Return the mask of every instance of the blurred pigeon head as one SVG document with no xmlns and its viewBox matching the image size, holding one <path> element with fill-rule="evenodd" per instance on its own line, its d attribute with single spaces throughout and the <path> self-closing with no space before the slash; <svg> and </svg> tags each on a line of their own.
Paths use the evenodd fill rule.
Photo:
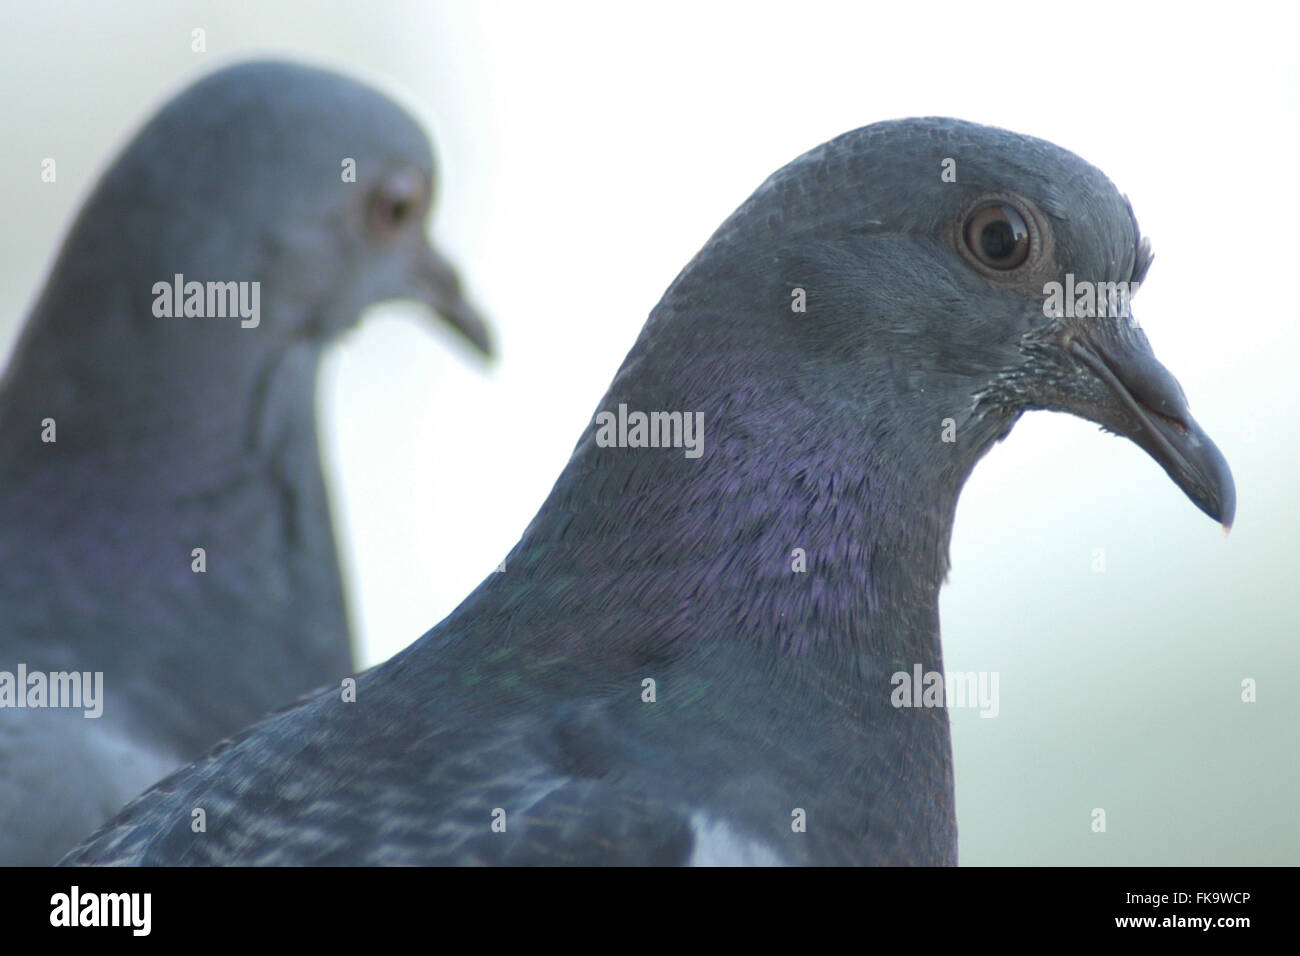
<svg viewBox="0 0 1300 956">
<path fill-rule="evenodd" d="M 300 344 L 321 344 L 353 325 L 367 306 L 392 298 L 420 301 L 485 355 L 492 350 L 487 326 L 462 293 L 458 274 L 425 235 L 438 184 L 429 140 L 411 117 L 387 97 L 351 79 L 324 70 L 283 62 L 255 62 L 228 67 L 199 81 L 172 99 L 134 136 L 97 185 L 68 234 L 16 358 L 30 370 L 85 383 L 113 380 L 115 363 L 130 363 L 142 374 L 186 385 L 178 371 L 181 350 L 199 349 L 212 375 L 236 383 L 243 371 Z"/>
</svg>

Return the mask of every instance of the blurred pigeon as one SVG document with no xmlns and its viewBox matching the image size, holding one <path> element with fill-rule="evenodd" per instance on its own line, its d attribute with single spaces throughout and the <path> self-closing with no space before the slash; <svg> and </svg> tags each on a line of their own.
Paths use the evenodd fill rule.
<svg viewBox="0 0 1300 956">
<path fill-rule="evenodd" d="M 1201 509 L 1229 525 L 1235 488 L 1223 457 L 1191 418 L 1181 390 L 1130 318 L 1088 309 L 1083 284 L 1140 282 L 1151 260 L 1128 203 L 1098 170 L 1045 141 L 949 119 L 885 122 L 840 136 L 776 172 L 718 230 L 660 301 L 545 504 L 505 563 L 437 628 L 357 681 L 354 703 L 334 690 L 270 717 L 154 787 L 68 858 L 70 863 L 334 863 L 955 864 L 957 851 L 950 735 L 944 703 L 900 699 L 898 676 L 943 671 L 937 604 L 959 490 L 976 463 L 1027 409 L 1064 409 L 1091 419 L 1143 446 Z M 1066 302 L 1054 283 L 1077 292 Z"/>
<path fill-rule="evenodd" d="M 0 864 L 51 864 L 147 785 L 279 705 L 351 672 L 349 631 L 316 432 L 314 384 L 323 347 L 374 302 L 403 297 L 426 303 L 484 353 L 489 349 L 486 327 L 461 295 L 456 274 L 423 234 L 435 187 L 430 145 L 412 118 L 382 95 L 343 76 L 298 65 L 266 62 L 234 66 L 203 79 L 172 100 L 143 128 L 103 177 L 73 225 L 0 384 L 0 819 Z"/>
</svg>

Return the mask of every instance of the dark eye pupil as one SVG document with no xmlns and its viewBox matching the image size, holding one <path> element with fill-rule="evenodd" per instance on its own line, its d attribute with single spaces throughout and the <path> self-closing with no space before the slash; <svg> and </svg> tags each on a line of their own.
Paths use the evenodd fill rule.
<svg viewBox="0 0 1300 956">
<path fill-rule="evenodd" d="M 1005 259 L 1013 253 L 1017 242 L 1017 237 L 1010 223 L 1003 221 L 987 224 L 981 232 L 980 241 L 983 250 L 986 256 L 993 259 Z"/>
<path fill-rule="evenodd" d="M 1017 209 L 1006 203 L 994 203 L 978 209 L 966 223 L 965 238 L 967 247 L 984 266 L 999 270 L 1014 269 L 1026 261 L 1030 253 L 1031 234 L 1025 219 Z"/>
<path fill-rule="evenodd" d="M 375 236 L 389 236 L 398 234 L 407 228 L 407 222 L 418 217 L 422 209 L 422 196 L 406 192 L 398 193 L 380 189 L 372 193 L 369 197 L 366 210 L 366 222 L 368 230 Z"/>
</svg>

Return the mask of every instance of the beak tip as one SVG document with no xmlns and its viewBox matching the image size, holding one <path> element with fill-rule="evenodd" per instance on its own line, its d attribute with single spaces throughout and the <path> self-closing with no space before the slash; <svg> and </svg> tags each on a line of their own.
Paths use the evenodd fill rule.
<svg viewBox="0 0 1300 956">
<path fill-rule="evenodd" d="M 1230 486 L 1220 509 L 1220 514 L 1218 518 L 1224 530 L 1225 537 L 1229 533 L 1233 525 L 1235 518 L 1235 491 Z"/>
<path fill-rule="evenodd" d="M 430 308 L 434 316 L 452 328 L 480 354 L 487 359 L 494 359 L 496 351 L 489 325 L 463 293 L 456 269 L 431 245 L 426 244 L 416 266 L 415 277 L 416 296 Z"/>
<path fill-rule="evenodd" d="M 1222 526 L 1226 536 L 1234 524 L 1236 505 L 1235 487 L 1231 473 L 1221 455 L 1215 454 L 1208 463 L 1208 469 L 1189 481 L 1187 476 L 1171 474 L 1198 508 Z"/>
<path fill-rule="evenodd" d="M 489 362 L 497 359 L 497 353 L 492 336 L 487 325 L 483 323 L 471 332 L 466 332 L 466 337 L 480 355 Z"/>
<path fill-rule="evenodd" d="M 434 302 L 434 314 L 455 331 L 478 354 L 486 360 L 494 359 L 497 352 L 490 326 L 482 317 L 466 300 L 459 298 L 451 302 Z"/>
<path fill-rule="evenodd" d="M 1210 514 L 1224 527 L 1225 536 L 1231 529 L 1235 520 L 1236 500 L 1235 483 L 1229 465 L 1220 451 L 1206 437 L 1205 442 L 1211 451 L 1207 461 L 1211 491 L 1211 502 L 1215 509 Z"/>
</svg>

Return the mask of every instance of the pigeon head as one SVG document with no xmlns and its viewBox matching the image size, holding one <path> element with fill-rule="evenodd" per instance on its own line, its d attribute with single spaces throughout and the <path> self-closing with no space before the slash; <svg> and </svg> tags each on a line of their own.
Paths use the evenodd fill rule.
<svg viewBox="0 0 1300 956">
<path fill-rule="evenodd" d="M 816 232 L 793 240 L 811 244 L 808 253 L 796 256 L 816 277 L 807 291 L 809 332 L 825 332 L 817 346 L 862 357 L 877 370 L 904 355 L 919 389 L 931 375 L 964 407 L 953 409 L 951 443 L 959 445 L 962 426 L 976 419 L 1004 420 L 1024 410 L 1047 409 L 1073 413 L 1131 439 L 1150 454 L 1200 509 L 1230 527 L 1236 506 L 1232 476 L 1222 455 L 1193 419 L 1179 383 L 1156 359 L 1130 308 L 1152 260 L 1149 242 L 1141 236 L 1131 206 L 1104 175 L 1075 155 L 1043 140 L 954 120 L 920 119 L 880 124 L 838 138 L 778 173 L 758 195 L 771 191 L 779 209 L 820 203 L 823 220 Z M 812 310 L 820 304 L 831 321 L 821 326 Z M 799 279 L 799 267 L 788 272 L 791 284 Z"/>
<path fill-rule="evenodd" d="M 176 393 L 216 394 L 240 391 L 250 373 L 268 381 L 272 370 L 293 350 L 313 349 L 354 324 L 365 307 L 387 299 L 419 300 L 483 353 L 491 352 L 487 327 L 463 295 L 456 272 L 425 235 L 436 192 L 435 164 L 428 139 L 408 113 L 379 93 L 340 74 L 277 61 L 232 66 L 200 80 L 172 99 L 136 134 L 101 178 L 69 232 L 14 359 L 36 377 L 79 383 L 79 405 L 110 404 L 97 387 L 111 388 L 122 365 Z M 64 412 L 74 402 L 42 395 L 45 413 Z M 152 416 L 153 410 L 118 408 L 114 415 Z"/>
<path fill-rule="evenodd" d="M 877 404 L 889 393 L 894 420 L 939 436 L 936 410 L 952 422 L 944 442 L 970 464 L 1026 410 L 1045 409 L 1074 413 L 1132 440 L 1149 453 L 1200 509 L 1230 527 L 1236 506 L 1232 477 L 1224 458 L 1191 416 L 1185 396 L 1174 377 L 1158 362 L 1130 307 L 1152 260 L 1149 242 L 1141 236 L 1130 203 L 1102 173 L 1078 157 L 1044 140 L 955 120 L 928 118 L 881 123 L 843 135 L 797 159 L 772 176 L 717 233 L 712 243 L 732 247 L 742 243 L 781 276 L 780 300 L 750 314 L 781 327 L 761 334 L 787 344 L 791 376 L 838 383 L 837 392 Z"/>
<path fill-rule="evenodd" d="M 259 280 L 270 339 L 330 336 L 353 324 L 364 307 L 390 298 L 422 301 L 484 353 L 491 351 L 485 325 L 463 298 L 456 273 L 425 236 L 436 190 L 435 162 L 428 139 L 412 117 L 385 96 L 349 78 L 319 69 L 281 62 L 253 62 L 224 69 L 194 84 L 164 107 L 137 136 L 105 178 L 82 220 L 87 223 L 103 207 L 126 233 L 147 223 L 154 235 L 139 235 L 130 253 L 150 252 L 162 280 L 178 272 L 198 280 Z"/>
</svg>

